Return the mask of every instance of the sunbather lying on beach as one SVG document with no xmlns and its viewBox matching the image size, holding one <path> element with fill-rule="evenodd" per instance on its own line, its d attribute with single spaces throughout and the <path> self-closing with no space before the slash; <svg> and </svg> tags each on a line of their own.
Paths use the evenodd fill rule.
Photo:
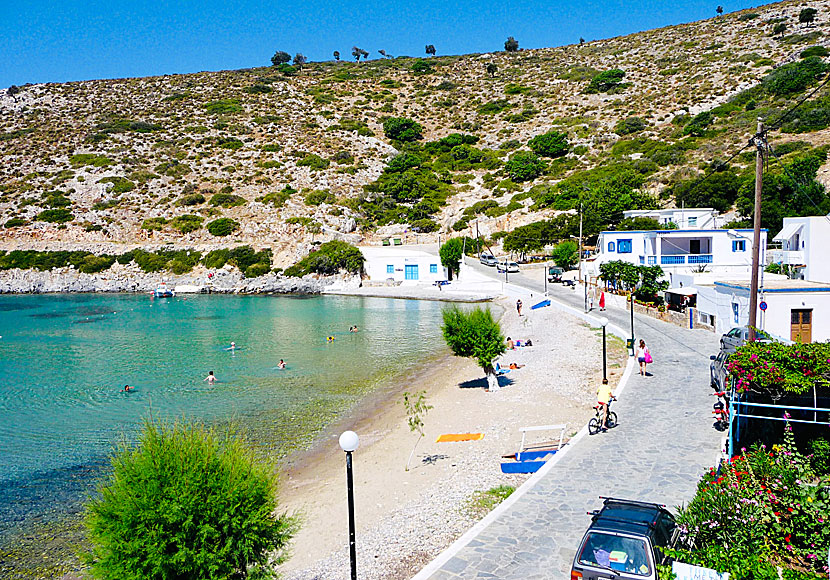
<svg viewBox="0 0 830 580">
<path fill-rule="evenodd" d="M 523 364 L 519 364 L 514 362 L 509 364 L 509 368 L 512 369 L 519 369 L 527 365 Z"/>
</svg>

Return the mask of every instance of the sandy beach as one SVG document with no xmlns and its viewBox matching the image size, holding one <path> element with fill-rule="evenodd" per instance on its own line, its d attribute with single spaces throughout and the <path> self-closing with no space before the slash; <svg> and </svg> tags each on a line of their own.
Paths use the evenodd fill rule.
<svg viewBox="0 0 830 580">
<path fill-rule="evenodd" d="M 502 390 L 486 393 L 484 374 L 474 361 L 452 357 L 447 350 L 435 363 L 410 374 L 382 400 L 337 425 L 313 451 L 284 472 L 280 507 L 303 518 L 302 526 L 293 543 L 291 557 L 279 570 L 287 580 L 348 578 L 349 572 L 345 459 L 336 439 L 341 430 L 352 429 L 360 435 L 360 447 L 354 454 L 354 474 L 359 578 L 369 579 L 409 578 L 485 514 L 468 508 L 476 494 L 502 485 L 517 487 L 530 476 L 501 474 L 500 456 L 517 451 L 521 440 L 519 426 L 567 424 L 566 437 L 576 433 L 593 413 L 596 389 L 601 378 L 601 331 L 551 307 L 530 311 L 528 299 L 522 317 L 517 316 L 514 298 L 504 298 L 490 306 L 501 319 L 503 332 L 514 339 L 531 339 L 534 346 L 508 351 L 499 359 L 503 367 L 513 362 L 524 366 L 502 377 Z M 402 392 L 426 391 L 427 402 L 434 407 L 424 416 L 424 439 L 409 430 L 402 401 Z M 609 339 L 609 378 L 615 385 L 622 374 L 626 351 L 617 339 Z M 484 433 L 482 440 L 437 444 L 436 437 L 448 433 Z M 529 437 L 529 443 L 552 439 L 553 432 Z M 404 468 L 415 442 L 419 441 L 408 472 Z"/>
</svg>

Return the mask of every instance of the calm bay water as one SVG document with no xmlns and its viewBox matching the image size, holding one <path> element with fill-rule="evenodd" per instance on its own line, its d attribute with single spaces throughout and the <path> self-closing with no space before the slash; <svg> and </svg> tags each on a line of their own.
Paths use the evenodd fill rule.
<svg viewBox="0 0 830 580">
<path fill-rule="evenodd" d="M 278 454 L 307 441 L 331 419 L 396 373 L 435 353 L 440 342 L 440 305 L 432 302 L 346 297 L 199 296 L 151 301 L 146 295 L 46 295 L 42 296 L 0 296 L 0 534 L 28 519 L 64 505 L 78 505 L 112 448 L 123 437 L 132 440 L 145 417 L 201 419 L 208 423 L 236 422 L 265 448 Z M 219 381 L 212 385 L 202 380 L 213 369 Z M 119 392 L 127 384 L 136 386 L 134 393 Z M 288 369 L 277 369 L 279 358 L 285 359 Z M 347 332 L 351 324 L 359 326 L 359 333 Z M 225 350 L 235 340 L 237 351 Z"/>
</svg>

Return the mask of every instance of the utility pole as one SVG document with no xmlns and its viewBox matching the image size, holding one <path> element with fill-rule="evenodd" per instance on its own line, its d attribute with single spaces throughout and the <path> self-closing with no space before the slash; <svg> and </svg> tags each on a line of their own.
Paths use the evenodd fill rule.
<svg viewBox="0 0 830 580">
<path fill-rule="evenodd" d="M 764 151 L 766 144 L 763 121 L 758 117 L 757 132 L 754 138 L 756 149 L 756 163 L 753 238 L 750 295 L 749 307 L 748 338 L 750 342 L 755 341 L 756 337 L 758 301 L 760 253 L 761 209 L 761 201 L 763 181 L 763 173 Z"/>
<path fill-rule="evenodd" d="M 583 209 L 582 202 L 580 202 L 580 212 L 579 241 L 579 279 L 583 284 L 585 289 L 584 300 L 584 309 L 586 313 L 588 311 L 587 300 L 587 283 L 584 279 L 583 272 L 583 267 L 582 263 L 583 259 Z"/>
</svg>

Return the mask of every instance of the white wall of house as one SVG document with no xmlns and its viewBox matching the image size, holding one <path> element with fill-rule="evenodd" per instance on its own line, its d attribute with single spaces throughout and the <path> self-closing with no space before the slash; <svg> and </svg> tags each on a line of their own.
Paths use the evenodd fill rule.
<svg viewBox="0 0 830 580">
<path fill-rule="evenodd" d="M 367 246 L 359 248 L 366 259 L 364 269 L 368 278 L 374 281 L 394 280 L 404 283 L 421 284 L 431 284 L 439 280 L 447 280 L 447 271 L 441 264 L 439 256 L 416 250 L 409 250 L 398 247 L 386 247 Z"/>
<path fill-rule="evenodd" d="M 721 277 L 748 278 L 751 272 L 753 231 L 745 229 L 739 230 L 694 230 L 627 231 L 605 231 L 600 234 L 597 244 L 598 255 L 592 263 L 593 275 L 599 273 L 599 265 L 606 261 L 621 260 L 638 265 L 661 265 L 672 286 L 675 286 L 674 276 L 706 272 L 715 273 Z M 761 256 L 765 254 L 767 231 L 761 230 Z"/>
<path fill-rule="evenodd" d="M 811 310 L 811 333 L 813 342 L 830 340 L 830 284 L 818 284 L 794 280 L 774 282 L 774 288 L 765 288 L 762 299 L 767 305 L 766 312 L 759 309 L 757 317 L 758 327 L 777 338 L 791 340 L 791 323 L 794 310 Z M 722 334 L 735 327 L 747 325 L 749 320 L 749 282 L 744 281 L 736 282 L 719 282 L 697 285 L 697 307 L 701 314 L 710 314 L 715 316 L 716 332 Z"/>
<path fill-rule="evenodd" d="M 680 229 L 717 229 L 720 225 L 718 218 L 719 212 L 712 208 L 688 208 L 686 209 L 676 208 L 670 209 L 642 210 L 631 210 L 623 212 L 624 218 L 641 217 L 653 219 L 664 225 L 673 223 Z"/>
<path fill-rule="evenodd" d="M 784 218 L 783 229 L 773 239 L 781 243 L 781 250 L 772 250 L 771 261 L 799 267 L 800 279 L 818 282 L 830 282 L 830 261 L 827 257 L 827 248 L 830 248 L 830 216 L 811 216 L 807 217 Z"/>
</svg>

